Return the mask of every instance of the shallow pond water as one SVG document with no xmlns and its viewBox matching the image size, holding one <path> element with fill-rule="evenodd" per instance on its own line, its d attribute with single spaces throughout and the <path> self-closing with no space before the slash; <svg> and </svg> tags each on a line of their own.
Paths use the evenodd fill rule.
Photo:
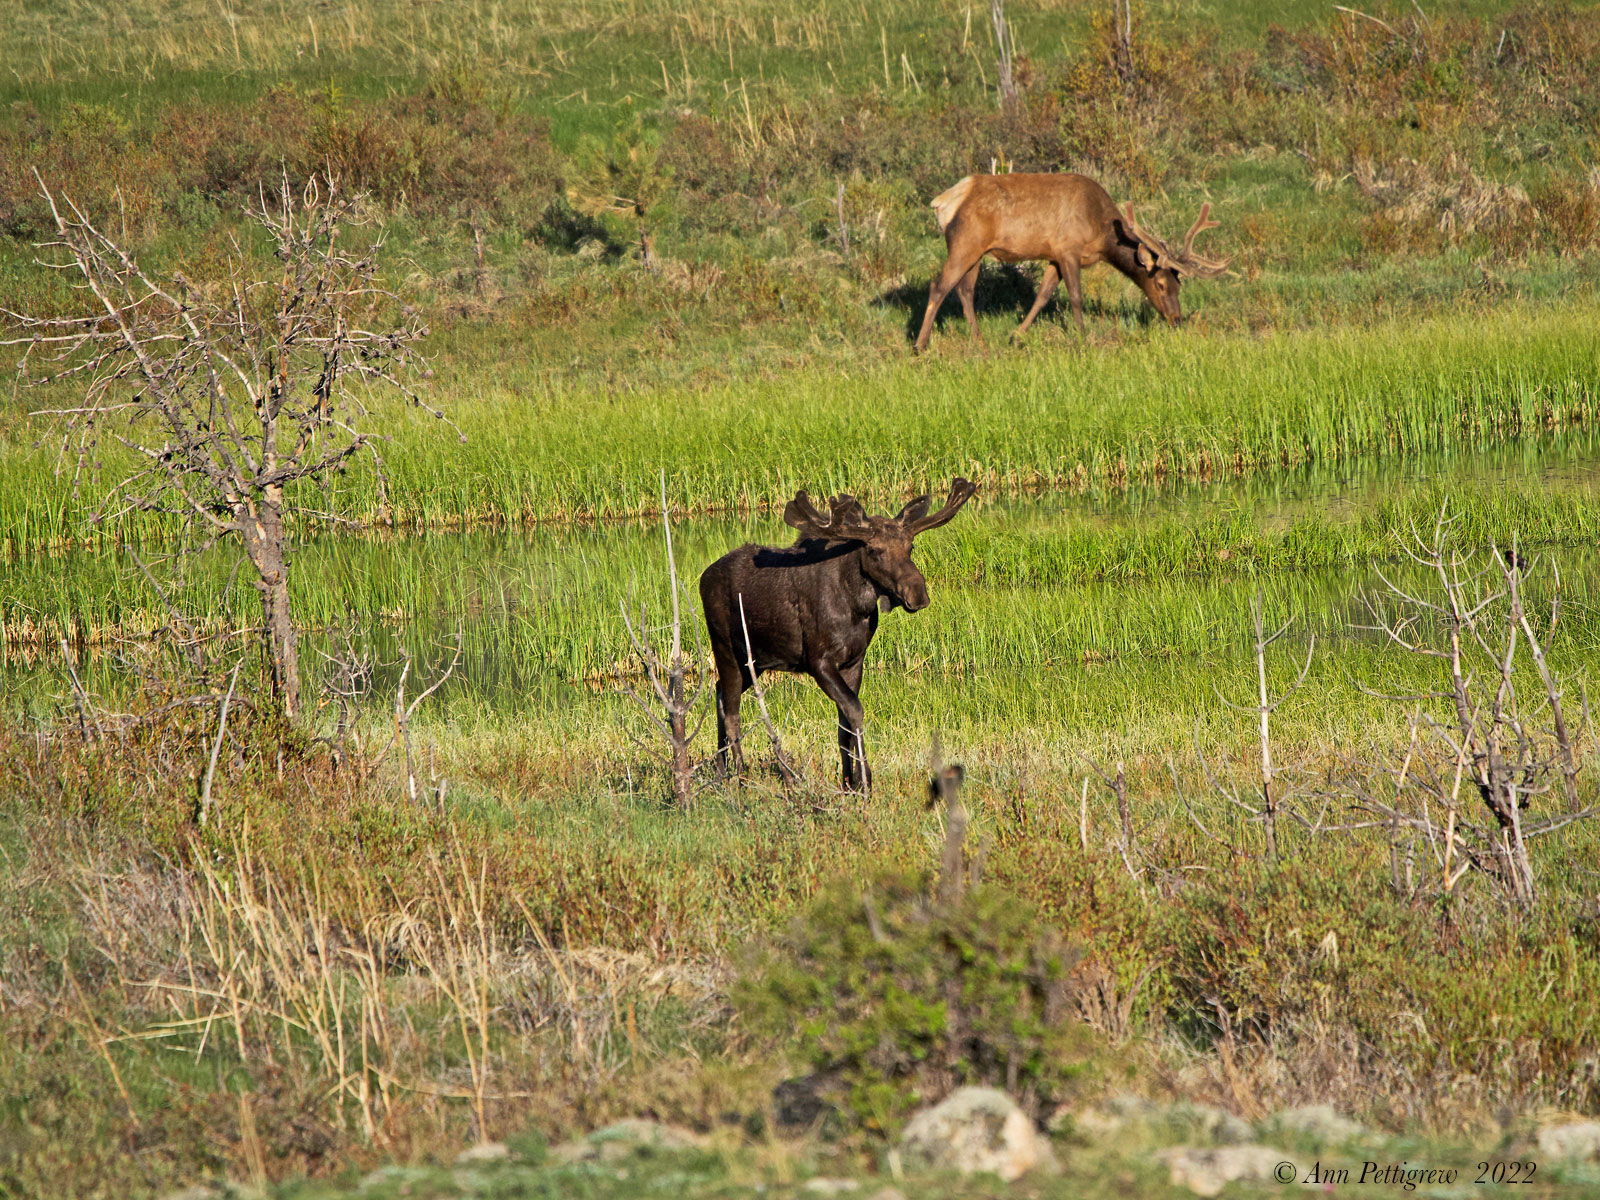
<svg viewBox="0 0 1600 1200">
<path fill-rule="evenodd" d="M 1519 510 L 1494 509 L 1520 496 L 1566 504 L 1547 525 L 1529 582 L 1530 598 L 1547 605 L 1559 571 L 1563 608 L 1559 649 L 1592 654 L 1600 621 L 1600 561 L 1585 523 L 1600 497 L 1600 438 L 1580 433 L 1477 452 L 1117 491 L 987 499 L 917 547 L 936 600 L 927 612 L 887 618 L 871 654 L 879 670 L 970 677 L 990 671 L 1043 679 L 1094 664 L 1240 657 L 1249 651 L 1251 597 L 1260 591 L 1270 618 L 1295 620 L 1295 637 L 1317 636 L 1326 652 L 1371 643 L 1369 599 L 1384 590 L 1379 571 L 1415 577 L 1392 537 L 1380 555 L 1349 530 L 1396 506 L 1426 515 L 1443 496 L 1474 502 L 1514 524 Z M 664 541 L 659 523 L 641 521 L 403 537 L 321 536 L 298 548 L 294 560 L 297 614 L 306 627 L 305 659 L 314 673 L 333 627 L 350 628 L 391 665 L 403 641 L 426 671 L 436 669 L 459 633 L 464 661 L 440 697 L 506 713 L 547 713 L 605 689 L 607 678 L 630 667 L 619 605 L 658 625 L 667 611 Z M 0 590 L 8 630 L 33 622 L 47 635 L 10 640 L 0 660 L 0 685 L 14 708 L 64 685 L 54 627 L 65 622 L 75 657 L 98 686 L 115 686 L 118 673 L 104 629 L 133 636 L 165 620 L 163 604 L 126 552 L 71 552 L 9 565 Z M 790 533 L 773 512 L 685 521 L 672 528 L 679 574 L 689 585 L 708 561 L 743 541 L 786 543 Z M 253 620 L 254 594 L 220 557 L 192 568 L 177 602 L 219 624 Z M 398 667 L 380 669 L 374 689 L 382 693 Z M 1289 535 L 1324 546 L 1284 550 Z"/>
</svg>

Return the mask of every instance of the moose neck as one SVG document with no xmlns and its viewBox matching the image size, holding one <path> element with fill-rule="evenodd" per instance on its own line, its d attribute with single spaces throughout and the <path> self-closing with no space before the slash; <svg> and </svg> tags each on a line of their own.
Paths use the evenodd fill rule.
<svg viewBox="0 0 1600 1200">
<path fill-rule="evenodd" d="M 858 618 L 874 617 L 874 622 L 879 609 L 879 597 L 887 594 L 867 575 L 863 561 L 866 548 L 864 544 L 843 558 L 841 580 Z"/>
</svg>

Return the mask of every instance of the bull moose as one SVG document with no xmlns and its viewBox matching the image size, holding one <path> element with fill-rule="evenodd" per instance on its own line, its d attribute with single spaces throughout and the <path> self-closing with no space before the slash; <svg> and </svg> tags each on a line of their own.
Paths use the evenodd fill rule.
<svg viewBox="0 0 1600 1200">
<path fill-rule="evenodd" d="M 1136 222 L 1131 202 L 1120 212 L 1101 184 L 1079 174 L 969 175 L 930 202 L 947 243 L 948 257 L 930 287 L 928 304 L 914 349 L 925 350 L 939 309 L 949 292 L 955 288 L 973 336 L 982 343 L 973 305 L 979 262 L 987 254 L 1006 262 L 1041 260 L 1047 264 L 1037 298 L 1013 337 L 1024 334 L 1062 281 L 1066 282 L 1074 319 L 1083 332 L 1081 269 L 1106 262 L 1134 282 L 1162 316 L 1175 326 L 1181 319 L 1179 293 L 1182 277 L 1209 278 L 1225 273 L 1231 259 L 1211 260 L 1193 252 L 1196 235 L 1219 224 L 1209 220 L 1210 204 L 1205 204 L 1177 252 Z"/>
<path fill-rule="evenodd" d="M 778 671 L 810 675 L 837 706 L 842 778 L 845 789 L 867 791 L 871 779 L 863 744 L 863 709 L 859 696 L 865 653 L 878 627 L 879 614 L 900 607 L 912 613 L 929 605 L 928 587 L 911 556 L 915 537 L 949 522 L 977 490 L 973 483 L 957 477 L 941 510 L 929 514 L 930 496 L 918 496 L 893 517 L 868 516 L 853 495 L 834 496 L 827 518 L 818 512 L 803 489 L 785 506 L 783 520 L 800 534 L 793 547 L 778 548 L 746 544 L 716 560 L 700 576 L 699 588 L 717 673 L 718 760 L 722 770 L 744 771 L 739 715 L 742 696 L 761 672 Z"/>
</svg>

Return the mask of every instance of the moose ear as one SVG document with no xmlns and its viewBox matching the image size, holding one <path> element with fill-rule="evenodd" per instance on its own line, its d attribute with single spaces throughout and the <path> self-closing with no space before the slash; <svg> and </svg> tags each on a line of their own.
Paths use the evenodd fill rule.
<svg viewBox="0 0 1600 1200">
<path fill-rule="evenodd" d="M 922 495 L 915 498 L 904 507 L 894 518 L 897 522 L 904 524 L 914 524 L 925 516 L 929 507 L 931 498 L 927 495 Z"/>
<path fill-rule="evenodd" d="M 949 522 L 961 508 L 976 492 L 976 485 L 965 479 L 958 477 L 953 483 L 948 499 L 939 511 L 931 515 L 926 515 L 910 524 L 909 528 L 914 535 L 939 527 Z"/>
<path fill-rule="evenodd" d="M 793 499 L 785 506 L 783 517 L 785 523 L 799 531 L 804 537 L 828 538 L 830 521 L 824 519 L 812 504 L 805 490 L 798 490 Z"/>
</svg>

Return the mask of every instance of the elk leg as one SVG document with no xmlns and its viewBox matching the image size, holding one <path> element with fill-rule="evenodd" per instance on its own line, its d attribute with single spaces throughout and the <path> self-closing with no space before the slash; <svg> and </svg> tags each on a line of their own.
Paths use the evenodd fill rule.
<svg viewBox="0 0 1600 1200">
<path fill-rule="evenodd" d="M 746 686 L 745 668 L 731 659 L 727 661 L 717 661 L 717 687 L 716 702 L 718 741 L 717 762 L 719 772 L 725 776 L 731 771 L 736 776 L 743 776 L 745 768 L 742 752 L 740 710 L 743 692 Z"/>
<path fill-rule="evenodd" d="M 915 344 L 915 351 L 920 352 L 926 349 L 937 314 L 946 296 L 979 261 L 983 255 L 958 257 L 953 250 L 941 270 L 930 285 L 929 299 L 923 322 Z"/>
<path fill-rule="evenodd" d="M 1055 263 L 1049 263 L 1046 267 L 1036 298 L 1030 310 L 1012 336 L 1013 340 L 1021 338 L 1026 332 L 1042 309 L 1049 301 L 1056 290 L 1061 278 L 1061 273 Z"/>
<path fill-rule="evenodd" d="M 979 271 L 979 265 L 975 264 L 962 278 L 956 289 L 967 321 L 974 339 L 981 345 L 985 344 L 980 330 L 975 311 L 975 288 Z"/>
<path fill-rule="evenodd" d="M 1062 262 L 1059 269 L 1066 283 L 1073 315 L 1080 333 L 1085 333 L 1082 306 L 1081 269 L 1077 259 L 1069 259 Z"/>
<path fill-rule="evenodd" d="M 828 697 L 835 702 L 838 712 L 838 738 L 841 756 L 842 785 L 846 791 L 866 791 L 871 785 L 864 752 L 863 731 L 863 709 L 856 690 L 847 680 L 845 673 L 829 665 L 817 665 L 811 673 Z M 859 664 L 849 672 L 859 687 L 861 668 Z"/>
</svg>

